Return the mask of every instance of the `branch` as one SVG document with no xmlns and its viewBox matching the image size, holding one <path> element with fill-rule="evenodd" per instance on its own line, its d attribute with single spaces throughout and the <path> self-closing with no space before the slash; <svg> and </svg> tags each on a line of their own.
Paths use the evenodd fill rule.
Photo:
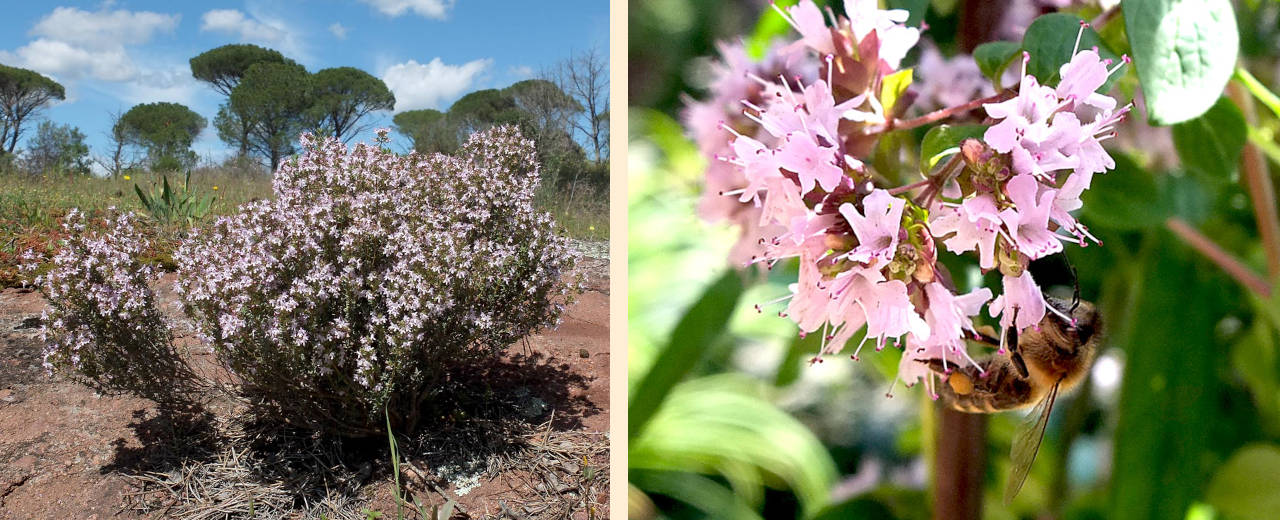
<svg viewBox="0 0 1280 520">
<path fill-rule="evenodd" d="M 890 120 L 883 131 L 908 129 L 936 122 L 977 108 L 987 103 L 1001 102 L 1013 97 L 1017 94 L 1011 90 L 1006 90 L 995 95 L 968 102 L 962 105 L 941 109 L 916 118 L 905 120 L 895 118 Z"/>
<path fill-rule="evenodd" d="M 1268 299 L 1271 295 L 1271 288 L 1263 278 L 1251 270 L 1237 259 L 1181 219 L 1174 217 L 1166 220 L 1166 226 L 1188 244 L 1222 269 L 1244 287 L 1262 297 Z"/>
<path fill-rule="evenodd" d="M 1278 215 L 1274 187 L 1268 174 L 1265 160 L 1257 146 L 1247 141 L 1242 151 L 1241 166 L 1241 179 L 1251 198 L 1259 231 L 1267 258 L 1269 275 L 1273 278 L 1280 277 L 1280 215 Z M 1246 93 L 1237 81 L 1228 85 L 1228 93 L 1244 114 L 1247 124 L 1251 127 L 1257 119 L 1252 98 Z"/>
</svg>

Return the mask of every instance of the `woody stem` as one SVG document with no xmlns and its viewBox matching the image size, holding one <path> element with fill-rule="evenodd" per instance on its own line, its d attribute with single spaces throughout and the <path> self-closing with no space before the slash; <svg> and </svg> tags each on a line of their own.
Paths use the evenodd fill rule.
<svg viewBox="0 0 1280 520">
<path fill-rule="evenodd" d="M 940 121 L 977 108 L 987 103 L 996 103 L 1012 98 L 1016 93 L 1011 90 L 1006 90 L 995 95 L 971 101 L 961 105 L 940 109 L 922 116 L 905 120 L 897 118 L 890 120 L 883 131 L 910 129 Z"/>
</svg>

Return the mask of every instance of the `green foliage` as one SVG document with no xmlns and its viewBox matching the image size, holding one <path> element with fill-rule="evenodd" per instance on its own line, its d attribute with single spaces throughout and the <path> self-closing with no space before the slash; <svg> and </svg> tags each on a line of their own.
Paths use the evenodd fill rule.
<svg viewBox="0 0 1280 520">
<path fill-rule="evenodd" d="M 207 120 L 184 105 L 167 102 L 138 104 L 121 116 L 113 128 L 113 133 L 118 134 L 127 142 L 146 149 L 149 164 L 153 171 L 174 171 L 193 167 L 198 157 L 190 148 L 195 139 L 207 124 Z"/>
<path fill-rule="evenodd" d="M 1152 124 L 1168 125 L 1193 119 L 1208 110 L 1220 96 L 1235 67 L 1239 44 L 1238 29 L 1231 3 L 1218 0 L 1125 0 L 1121 3 L 1134 61 L 1147 103 L 1148 117 Z"/>
<path fill-rule="evenodd" d="M 181 223 L 190 226 L 208 214 L 214 198 L 213 194 L 201 196 L 191 187 L 190 180 L 191 174 L 189 170 L 185 175 L 183 183 L 179 190 L 172 188 L 167 175 L 162 175 L 160 186 L 153 186 L 148 194 L 136 183 L 133 188 L 143 208 L 154 218 L 163 224 Z"/>
<path fill-rule="evenodd" d="M 259 63 L 295 64 L 292 60 L 284 57 L 280 52 L 250 44 L 229 44 L 212 49 L 190 59 L 191 74 L 197 79 L 210 83 L 217 91 L 226 96 L 230 96 L 232 91 L 239 83 L 252 65 Z"/>
<path fill-rule="evenodd" d="M 1217 375 L 1223 357 L 1215 339 L 1215 326 L 1223 312 L 1219 278 L 1213 272 L 1200 269 L 1189 259 L 1190 251 L 1174 242 L 1170 234 L 1156 235 L 1145 251 L 1133 315 L 1138 316 L 1124 349 L 1127 356 L 1118 412 L 1112 482 L 1114 516 L 1125 518 L 1181 518 L 1206 481 L 1212 461 L 1208 456 L 1216 442 L 1215 426 L 1230 422 L 1221 404 L 1224 389 Z"/>
<path fill-rule="evenodd" d="M 1060 67 L 1070 61 L 1076 46 L 1076 37 L 1080 30 L 1081 19 L 1075 15 L 1064 13 L 1050 13 L 1036 18 L 1027 29 L 1023 37 L 1022 48 L 1029 53 L 1030 59 L 1027 65 L 1027 73 L 1039 79 L 1041 84 L 1055 86 L 1060 80 Z M 1079 49 L 1088 49 L 1096 46 L 1102 58 L 1119 62 L 1119 57 L 1109 50 L 1092 28 L 1085 28 L 1079 39 Z M 1103 93 L 1109 91 L 1117 76 L 1113 76 L 1097 90 Z"/>
<path fill-rule="evenodd" d="M 398 132 L 409 137 L 412 141 L 414 150 L 424 153 L 441 153 L 448 154 L 454 152 L 458 145 L 455 132 L 449 126 L 445 113 L 432 109 L 421 109 L 402 112 L 395 115 L 393 121 Z"/>
<path fill-rule="evenodd" d="M 1159 225 L 1169 214 L 1168 209 L 1160 205 L 1159 187 L 1153 174 L 1125 154 L 1113 154 L 1116 166 L 1112 171 L 1096 179 L 1107 183 L 1107 189 L 1090 190 L 1083 195 L 1084 207 L 1082 211 L 1088 220 L 1113 229 L 1126 230 L 1144 229 Z"/>
<path fill-rule="evenodd" d="M 974 49 L 972 55 L 980 70 L 995 85 L 999 85 L 1004 71 L 1014 59 L 1020 55 L 1022 48 L 1018 43 L 1006 41 L 995 41 L 981 44 Z"/>
<path fill-rule="evenodd" d="M 294 152 L 294 140 L 309 124 L 307 113 L 312 104 L 312 82 L 310 76 L 302 66 L 290 63 L 273 63 L 268 62 L 251 65 L 238 85 L 232 90 L 227 109 L 243 120 L 250 122 L 247 137 L 248 147 L 269 160 L 270 167 L 274 171 L 284 157 Z"/>
<path fill-rule="evenodd" d="M 931 128 L 926 134 L 921 144 L 920 167 L 921 173 L 928 173 L 943 159 L 959 152 L 959 144 L 967 138 L 981 138 L 988 127 L 981 125 L 949 125 L 943 124 Z"/>
<path fill-rule="evenodd" d="M 382 80 L 354 67 L 339 67 L 319 70 L 311 78 L 313 102 L 310 112 L 321 132 L 347 142 L 366 128 L 359 125 L 360 121 L 373 111 L 394 109 L 395 97 Z"/>
<path fill-rule="evenodd" d="M 1206 500 L 1229 518 L 1269 518 L 1280 510 L 1280 448 L 1271 444 L 1253 444 L 1241 448 L 1216 472 L 1206 492 Z"/>
<path fill-rule="evenodd" d="M 50 173 L 57 174 L 67 173 L 77 175 L 88 175 L 90 171 L 88 146 L 85 142 L 85 135 L 77 128 L 70 125 L 59 125 L 49 121 L 42 121 L 34 138 L 29 141 L 26 153 L 29 171 L 34 174 Z"/>
<path fill-rule="evenodd" d="M 0 155 L 13 154 L 22 131 L 22 125 L 41 110 L 50 101 L 65 99 L 65 89 L 61 84 L 32 70 L 0 65 Z"/>
<path fill-rule="evenodd" d="M 634 439 L 644 428 L 646 424 L 659 408 L 669 392 L 694 366 L 714 341 L 719 338 L 744 289 L 739 273 L 729 270 L 715 283 L 711 285 L 681 319 L 673 331 L 668 345 L 660 354 L 649 371 L 631 393 L 633 397 L 628 409 L 628 419 L 629 437 Z"/>
<path fill-rule="evenodd" d="M 1243 115 L 1231 100 L 1224 96 L 1219 99 L 1210 109 L 1195 119 L 1178 123 L 1172 126 L 1172 137 L 1179 156 L 1184 165 L 1205 175 L 1229 178 L 1239 163 L 1240 154 L 1247 139 L 1247 126 Z"/>
<path fill-rule="evenodd" d="M 731 504 L 731 510 L 753 511 L 763 499 L 762 485 L 776 477 L 796 494 L 808 516 L 825 506 L 829 499 L 829 489 L 836 477 L 835 466 L 826 450 L 805 426 L 773 405 L 766 397 L 762 384 L 734 374 L 723 374 L 684 381 L 674 386 L 642 432 L 629 440 L 628 466 L 633 479 L 640 488 L 678 498 L 704 510 Z M 676 471 L 719 474 L 731 484 L 735 500 L 729 500 L 720 486 L 711 481 L 686 477 L 695 488 L 678 489 L 661 485 L 660 480 L 673 478 L 673 474 L 665 474 L 663 479 L 649 479 L 653 471 L 670 472 Z M 720 330 L 715 322 L 701 322 L 696 327 L 709 331 Z M 632 405 L 633 409 L 638 401 L 649 401 L 648 394 L 638 391 Z M 660 360 L 653 368 L 658 369 L 670 360 Z"/>
</svg>

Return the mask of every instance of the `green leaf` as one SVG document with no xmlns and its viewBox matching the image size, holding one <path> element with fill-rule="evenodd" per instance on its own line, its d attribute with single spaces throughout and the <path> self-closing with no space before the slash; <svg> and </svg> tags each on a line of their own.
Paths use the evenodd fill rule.
<svg viewBox="0 0 1280 520">
<path fill-rule="evenodd" d="M 884 77 L 882 81 L 880 99 L 886 113 L 896 113 L 894 109 L 903 92 L 910 86 L 913 76 L 913 69 L 904 69 Z"/>
<path fill-rule="evenodd" d="M 1280 448 L 1270 444 L 1251 444 L 1240 449 L 1215 473 L 1206 493 L 1206 501 L 1230 518 L 1273 518 L 1280 509 Z"/>
<path fill-rule="evenodd" d="M 1176 150 L 1183 164 L 1211 176 L 1229 177 L 1235 171 L 1239 161 L 1240 154 L 1247 139 L 1247 126 L 1243 115 L 1231 100 L 1223 96 L 1210 109 L 1195 119 L 1173 125 L 1171 131 Z"/>
<path fill-rule="evenodd" d="M 1001 41 L 994 41 L 981 44 L 973 50 L 973 57 L 982 73 L 991 80 L 994 85 L 999 85 L 1000 79 L 1004 71 L 1010 63 L 1022 50 L 1021 45 L 1015 42 Z"/>
<path fill-rule="evenodd" d="M 1131 316 L 1142 317 L 1132 321 L 1125 348 L 1126 360 L 1118 409 L 1112 483 L 1113 510 L 1110 517 L 1132 519 L 1183 518 L 1188 506 L 1200 493 L 1210 469 L 1215 427 L 1228 420 L 1222 408 L 1223 386 L 1218 377 L 1222 355 L 1214 330 L 1223 313 L 1224 299 L 1219 291 L 1221 279 L 1204 274 L 1190 256 L 1194 253 L 1179 244 L 1171 234 L 1159 230 L 1150 236 L 1142 257 L 1146 274 L 1138 281 Z"/>
<path fill-rule="evenodd" d="M 1029 54 L 1030 60 L 1027 65 L 1027 73 L 1036 77 L 1040 84 L 1045 85 L 1056 86 L 1061 78 L 1059 72 L 1062 65 L 1070 61 L 1076 48 L 1076 35 L 1080 34 L 1078 49 L 1088 49 L 1098 47 L 1100 57 L 1118 62 L 1118 57 L 1108 49 L 1097 34 L 1092 28 L 1086 28 L 1080 33 L 1081 19 L 1075 15 L 1064 13 L 1051 13 L 1036 18 L 1024 33 L 1022 46 Z M 1103 92 L 1108 91 L 1118 74 L 1108 79 L 1098 91 Z"/>
<path fill-rule="evenodd" d="M 1149 121 L 1156 125 L 1168 125 L 1193 119 L 1208 110 L 1220 96 L 1236 65 L 1239 43 L 1237 25 L 1231 3 L 1219 0 L 1123 0 L 1121 5 L 1137 71 L 1146 98 Z"/>
<path fill-rule="evenodd" d="M 1112 153 L 1116 164 L 1115 169 L 1103 175 L 1098 175 L 1093 178 L 1091 189 L 1082 194 L 1085 225 L 1099 224 L 1117 230 L 1143 229 L 1158 226 L 1168 215 L 1167 209 L 1160 204 L 1160 192 L 1153 175 L 1125 154 Z"/>
<path fill-rule="evenodd" d="M 690 371 L 715 340 L 721 336 L 744 289 L 740 274 L 730 269 L 710 286 L 678 322 L 673 331 L 668 345 L 658 356 L 651 369 L 639 382 L 629 404 L 628 415 L 629 438 L 636 436 L 662 404 L 672 387 Z"/>
<path fill-rule="evenodd" d="M 943 124 L 932 128 L 926 133 L 921 145 L 921 151 L 920 168 L 922 173 L 927 174 L 945 157 L 958 153 L 960 143 L 967 138 L 981 138 L 988 126 L 980 125 L 947 125 Z"/>
<path fill-rule="evenodd" d="M 1255 320 L 1251 328 L 1233 347 L 1231 351 L 1232 364 L 1248 388 L 1257 407 L 1263 423 L 1272 429 L 1272 433 L 1280 433 L 1280 355 L 1278 355 L 1275 335 L 1270 324 L 1262 320 Z"/>
<path fill-rule="evenodd" d="M 763 518 L 729 489 L 706 477 L 694 474 L 681 472 L 632 470 L 629 474 L 629 481 L 636 486 L 649 492 L 668 496 L 674 498 L 699 510 L 709 517 L 743 520 L 757 520 Z"/>
<path fill-rule="evenodd" d="M 774 9 L 768 8 L 761 13 L 760 18 L 750 36 L 746 41 L 746 48 L 748 55 L 755 59 L 761 59 L 774 39 L 789 33 L 792 29 L 789 23 Z M 775 2 L 778 8 L 784 9 L 797 4 L 799 0 L 779 0 Z"/>
<path fill-rule="evenodd" d="M 769 401 L 765 395 L 766 385 L 740 374 L 722 374 L 682 382 L 674 387 L 663 406 L 653 415 L 648 425 L 629 442 L 628 467 L 632 470 L 661 470 L 719 474 L 732 482 L 735 488 L 758 484 L 764 475 L 786 484 L 798 498 L 804 510 L 811 513 L 825 506 L 829 499 L 829 491 L 836 478 L 835 465 L 826 449 L 807 427 Z M 754 492 L 738 492 L 746 497 Z"/>
</svg>

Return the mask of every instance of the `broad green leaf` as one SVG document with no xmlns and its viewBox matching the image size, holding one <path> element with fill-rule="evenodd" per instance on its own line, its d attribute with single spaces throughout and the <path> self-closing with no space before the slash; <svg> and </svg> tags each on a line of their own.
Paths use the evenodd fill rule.
<svg viewBox="0 0 1280 520">
<path fill-rule="evenodd" d="M 1280 360 L 1272 326 L 1264 320 L 1255 320 L 1251 328 L 1231 349 L 1232 364 L 1248 388 L 1259 411 L 1264 424 L 1271 428 L 1273 433 L 1280 433 L 1280 365 Z"/>
<path fill-rule="evenodd" d="M 1272 444 L 1252 444 L 1239 449 L 1215 474 L 1206 493 L 1206 501 L 1230 518 L 1252 519 L 1273 518 L 1280 509 L 1280 448 Z"/>
<path fill-rule="evenodd" d="M 759 476 L 781 481 L 795 493 L 805 511 L 813 513 L 827 504 L 830 488 L 836 477 L 835 465 L 826 449 L 807 427 L 765 398 L 766 385 L 739 374 L 722 374 L 681 382 L 673 388 L 662 407 L 656 411 L 646 427 L 629 442 L 628 466 L 630 470 L 659 470 L 717 474 L 733 480 L 737 488 L 751 481 L 738 473 L 753 467 Z M 735 473 L 725 473 L 724 468 L 732 468 Z"/>
<path fill-rule="evenodd" d="M 983 74 L 991 80 L 993 84 L 999 86 L 1000 79 L 1005 69 L 1019 54 L 1022 49 L 1020 43 L 1005 41 L 995 41 L 981 44 L 973 50 L 973 58 Z"/>
<path fill-rule="evenodd" d="M 710 286 L 679 321 L 673 331 L 667 346 L 658 356 L 649 372 L 641 379 L 629 403 L 628 416 L 629 437 L 633 437 L 642 430 L 648 420 L 662 404 L 671 388 L 689 372 L 715 340 L 721 336 L 744 289 L 740 274 L 730 269 Z"/>
<path fill-rule="evenodd" d="M 637 487 L 646 491 L 671 497 L 693 507 L 709 517 L 739 520 L 758 520 L 763 518 L 729 489 L 709 478 L 695 474 L 672 471 L 656 471 L 630 470 L 629 481 Z"/>
<path fill-rule="evenodd" d="M 1176 150 L 1183 164 L 1211 176 L 1229 177 L 1236 169 L 1242 149 L 1247 139 L 1247 127 L 1242 112 L 1225 96 L 1220 98 L 1210 109 L 1198 117 L 1172 126 L 1172 135 Z"/>
<path fill-rule="evenodd" d="M 1133 321 L 1125 349 L 1126 358 L 1115 437 L 1112 485 L 1112 518 L 1153 519 L 1182 518 L 1208 477 L 1215 428 L 1226 420 L 1222 406 L 1223 385 L 1218 378 L 1223 348 L 1216 343 L 1215 324 L 1221 319 L 1223 299 L 1219 289 L 1220 279 L 1200 272 L 1189 248 L 1180 245 L 1168 232 L 1158 231 L 1152 235 L 1142 257 L 1146 274 L 1138 283 L 1132 316 L 1142 317 Z"/>
<path fill-rule="evenodd" d="M 1070 61 L 1076 48 L 1076 36 L 1080 35 L 1078 49 L 1089 49 L 1097 46 L 1102 58 L 1118 62 L 1118 57 L 1107 48 L 1093 29 L 1087 28 L 1080 32 L 1081 19 L 1075 15 L 1064 13 L 1051 13 L 1036 18 L 1024 33 L 1022 48 L 1029 53 L 1030 60 L 1027 65 L 1027 73 L 1036 77 L 1040 84 L 1045 85 L 1056 86 L 1060 80 L 1060 68 Z M 1107 92 L 1119 74 L 1111 76 L 1098 91 Z"/>
<path fill-rule="evenodd" d="M 905 10 L 910 14 L 904 24 L 913 27 L 919 27 L 926 16 L 930 1 L 928 0 L 886 0 L 884 3 L 887 9 L 901 9 Z"/>
<path fill-rule="evenodd" d="M 931 128 L 922 140 L 920 166 L 921 172 L 927 174 L 943 159 L 958 152 L 960 143 L 967 138 L 981 138 L 988 127 L 981 125 L 944 125 Z"/>
<path fill-rule="evenodd" d="M 1093 178 L 1091 188 L 1082 195 L 1083 205 L 1083 221 L 1086 226 L 1096 224 L 1118 230 L 1142 229 L 1157 226 L 1168 216 L 1167 209 L 1161 206 L 1159 189 L 1153 175 L 1124 154 L 1112 153 L 1116 164 L 1115 169 L 1105 174 L 1097 175 Z"/>
<path fill-rule="evenodd" d="M 884 77 L 882 81 L 880 99 L 886 113 L 896 113 L 894 109 L 903 92 L 910 86 L 913 76 L 913 69 L 904 69 Z"/>
<path fill-rule="evenodd" d="M 1220 0 L 1125 0 L 1121 3 L 1134 61 L 1146 99 L 1149 120 L 1155 125 L 1168 125 L 1193 119 L 1208 110 L 1220 96 L 1235 67 L 1239 45 L 1237 25 L 1231 3 Z"/>
</svg>

